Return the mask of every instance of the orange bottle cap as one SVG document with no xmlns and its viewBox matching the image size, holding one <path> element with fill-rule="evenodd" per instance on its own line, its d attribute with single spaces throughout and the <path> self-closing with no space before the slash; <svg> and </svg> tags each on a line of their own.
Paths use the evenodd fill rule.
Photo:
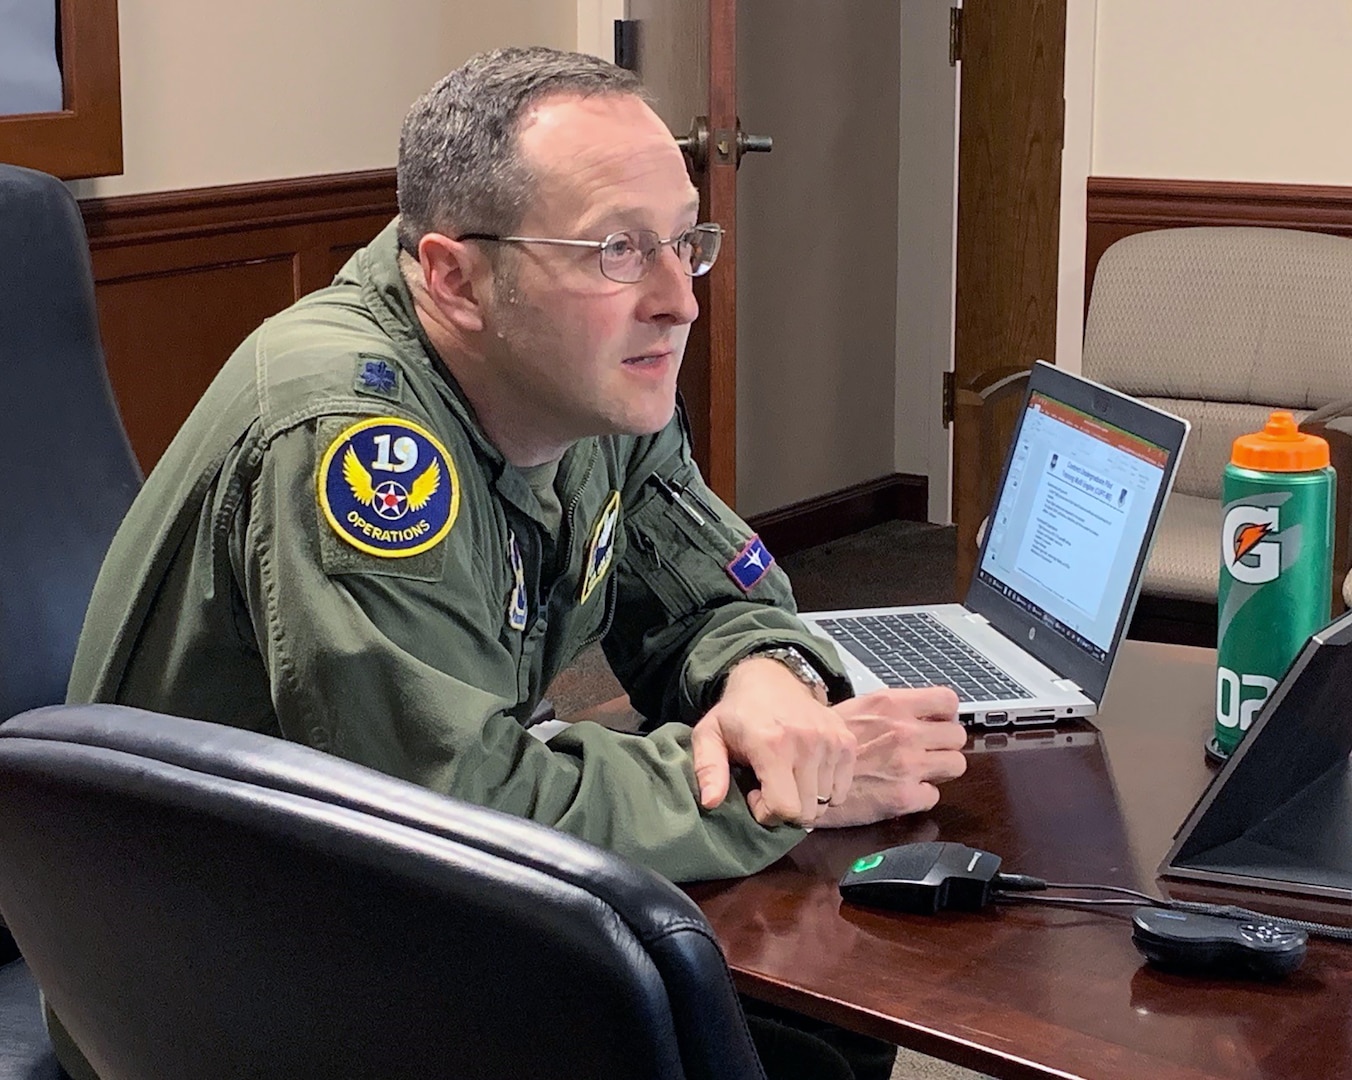
<svg viewBox="0 0 1352 1080">
<path fill-rule="evenodd" d="M 1277 472 L 1296 472 L 1311 471 L 1327 467 L 1330 462 L 1330 453 L 1327 441 L 1320 437 L 1299 431 L 1292 414 L 1286 411 L 1273 411 L 1263 431 L 1240 436 L 1233 442 L 1231 462 L 1236 466 L 1260 471 Z"/>
</svg>

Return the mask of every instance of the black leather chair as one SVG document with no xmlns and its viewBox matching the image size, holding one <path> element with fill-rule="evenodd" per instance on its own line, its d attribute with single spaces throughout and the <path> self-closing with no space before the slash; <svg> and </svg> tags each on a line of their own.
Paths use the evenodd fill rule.
<svg viewBox="0 0 1352 1080">
<path fill-rule="evenodd" d="M 448 798 L 311 749 L 249 732 L 114 706 L 39 708 L 0 728 L 0 904 L 53 1005 L 104 1080 L 224 1080 L 339 1076 L 397 1078 L 750 1078 L 762 1075 L 723 956 L 700 910 L 672 884 L 618 856 L 534 823 Z"/>
<path fill-rule="evenodd" d="M 140 485 L 140 476 L 113 401 L 100 344 L 89 252 L 78 207 L 64 185 L 53 176 L 0 164 L 0 451 L 0 700 L 0 720 L 33 706 L 63 702 L 70 664 L 93 583 L 111 537 Z M 44 1080 L 57 1074 L 38 1009 L 36 988 L 11 939 L 0 924 L 0 1080 Z"/>
</svg>

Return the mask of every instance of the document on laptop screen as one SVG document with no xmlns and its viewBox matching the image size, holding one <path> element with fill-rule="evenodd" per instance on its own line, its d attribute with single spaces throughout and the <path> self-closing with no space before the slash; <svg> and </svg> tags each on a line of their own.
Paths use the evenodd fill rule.
<svg viewBox="0 0 1352 1080">
<path fill-rule="evenodd" d="M 979 569 L 980 577 L 989 585 L 1100 660 L 1106 658 L 1147 531 L 1168 460 L 1167 450 L 1040 393 L 1031 394 L 1001 495 L 992 517 L 988 541 Z"/>
</svg>

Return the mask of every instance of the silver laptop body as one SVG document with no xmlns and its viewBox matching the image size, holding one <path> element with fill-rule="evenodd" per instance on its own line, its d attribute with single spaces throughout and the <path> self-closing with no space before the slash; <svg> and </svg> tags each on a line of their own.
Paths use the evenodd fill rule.
<svg viewBox="0 0 1352 1080">
<path fill-rule="evenodd" d="M 1042 725 L 1095 714 L 1134 607 L 1145 566 L 1190 426 L 1185 420 L 1040 361 L 1032 369 L 1022 411 L 1007 456 L 975 572 L 965 603 L 803 613 L 810 628 L 836 642 L 856 694 L 889 686 L 951 685 L 959 695 L 962 720 L 983 726 Z"/>
</svg>

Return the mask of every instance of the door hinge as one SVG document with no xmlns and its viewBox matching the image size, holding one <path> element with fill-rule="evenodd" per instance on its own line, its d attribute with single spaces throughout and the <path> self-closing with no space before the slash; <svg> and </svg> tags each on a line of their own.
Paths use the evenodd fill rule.
<svg viewBox="0 0 1352 1080">
<path fill-rule="evenodd" d="M 953 423 L 955 404 L 955 372 L 946 370 L 943 374 L 942 393 L 942 423 L 944 428 L 948 428 Z"/>
<path fill-rule="evenodd" d="M 614 24 L 614 62 L 618 67 L 637 72 L 638 68 L 638 50 L 639 20 L 623 19 L 615 19 Z"/>
<path fill-rule="evenodd" d="M 949 66 L 955 66 L 962 58 L 962 28 L 963 8 L 953 6 L 950 10 L 949 35 Z"/>
</svg>

